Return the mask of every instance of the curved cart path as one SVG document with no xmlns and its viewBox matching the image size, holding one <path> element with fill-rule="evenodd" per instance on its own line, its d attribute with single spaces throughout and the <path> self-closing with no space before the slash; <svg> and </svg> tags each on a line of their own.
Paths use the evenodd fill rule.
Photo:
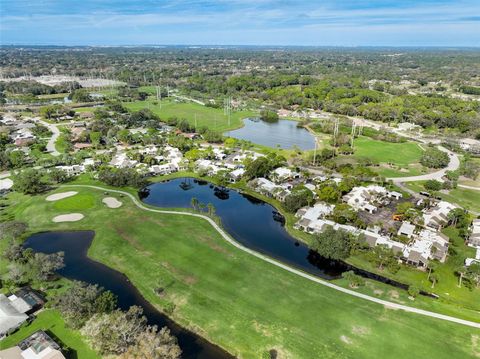
<svg viewBox="0 0 480 359">
<path fill-rule="evenodd" d="M 450 158 L 449 164 L 444 168 L 438 171 L 431 173 L 423 175 L 406 177 L 401 177 L 387 178 L 387 180 L 391 180 L 396 183 L 401 182 L 412 182 L 416 181 L 437 180 L 443 182 L 442 178 L 446 173 L 448 171 L 454 171 L 458 169 L 460 165 L 460 161 L 457 155 L 451 151 L 441 146 L 438 146 L 438 149 L 448 154 Z"/>
<path fill-rule="evenodd" d="M 83 187 L 95 189 L 102 191 L 112 192 L 121 194 L 130 198 L 137 207 L 143 210 L 158 213 L 189 216 L 201 218 L 209 222 L 224 239 L 232 245 L 240 250 L 258 258 L 306 279 L 349 295 L 353 296 L 379 304 L 383 305 L 388 308 L 397 309 L 426 316 L 456 323 L 480 329 L 480 323 L 470 321 L 429 311 L 399 304 L 373 297 L 345 288 L 336 285 L 282 263 L 269 257 L 243 246 L 230 237 L 212 218 L 201 214 L 168 210 L 160 210 L 147 207 L 133 195 L 127 192 L 105 188 L 99 186 L 85 185 L 64 185 L 61 187 Z"/>
</svg>

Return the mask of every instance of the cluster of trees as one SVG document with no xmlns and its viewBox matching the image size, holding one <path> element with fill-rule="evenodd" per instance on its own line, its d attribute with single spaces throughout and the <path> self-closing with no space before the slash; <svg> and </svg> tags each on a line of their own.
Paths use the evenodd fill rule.
<svg viewBox="0 0 480 359">
<path fill-rule="evenodd" d="M 158 330 L 156 326 L 149 326 L 141 308 L 134 306 L 125 311 L 116 308 L 117 304 L 116 296 L 100 287 L 75 280 L 68 289 L 54 298 L 53 303 L 54 308 L 58 309 L 68 326 L 80 330 L 92 347 L 103 356 L 115 356 L 126 359 L 134 357 L 160 359 L 175 359 L 180 358 L 181 352 L 176 339 L 166 327 Z"/>
<path fill-rule="evenodd" d="M 116 355 L 121 359 L 134 358 L 169 359 L 177 359 L 181 357 L 181 350 L 175 337 L 171 335 L 169 329 L 165 327 L 159 331 L 157 327 L 147 325 L 147 319 L 143 315 L 143 311 L 140 307 L 132 306 L 127 311 L 115 310 L 108 313 L 94 314 L 86 323 L 81 332 L 87 339 L 91 346 L 102 355 Z"/>
<path fill-rule="evenodd" d="M 285 209 L 289 212 L 294 213 L 299 209 L 305 206 L 310 205 L 314 202 L 314 196 L 313 192 L 309 189 L 302 185 L 298 185 L 291 189 L 291 193 L 287 195 L 284 201 L 283 205 Z"/>
<path fill-rule="evenodd" d="M 144 187 L 147 183 L 146 178 L 135 170 L 130 168 L 124 168 L 102 167 L 98 172 L 98 179 L 108 185 L 116 187 L 130 187 L 139 188 Z"/>
<path fill-rule="evenodd" d="M 69 92 L 73 90 L 81 88 L 80 84 L 77 82 L 65 82 L 57 85 L 51 86 L 44 84 L 38 82 L 33 80 L 23 80 L 19 81 L 5 82 L 0 82 L 0 93 L 5 91 L 14 94 L 32 95 L 32 96 L 52 94 L 63 93 Z"/>
<path fill-rule="evenodd" d="M 39 111 L 40 115 L 45 118 L 50 119 L 56 119 L 60 117 L 68 115 L 69 116 L 74 116 L 75 114 L 74 110 L 71 109 L 65 106 L 58 104 L 51 104 L 53 105 L 49 105 L 41 107 Z"/>
<path fill-rule="evenodd" d="M 329 226 L 322 232 L 315 235 L 312 244 L 312 249 L 319 253 L 323 257 L 335 260 L 342 260 L 349 257 L 358 242 L 358 238 L 352 234 L 342 229 L 336 230 L 333 227 Z"/>
<path fill-rule="evenodd" d="M 442 151 L 434 147 L 428 147 L 422 155 L 420 161 L 423 166 L 431 168 L 442 168 L 446 167 L 449 163 L 450 159 L 448 153 Z"/>
<path fill-rule="evenodd" d="M 49 254 L 39 253 L 35 253 L 30 249 L 26 249 L 15 239 L 10 239 L 8 244 L 3 253 L 3 258 L 9 262 L 8 267 L 8 272 L 2 276 L 2 280 L 5 286 L 10 287 L 16 287 L 35 282 L 46 282 L 56 279 L 56 271 L 64 267 L 64 256 L 63 252 Z"/>
<path fill-rule="evenodd" d="M 286 160 L 283 156 L 274 152 L 270 152 L 268 155 L 260 157 L 254 160 L 247 163 L 245 167 L 245 173 L 244 177 L 249 180 L 255 178 L 264 177 L 268 175 L 271 171 L 285 164 Z"/>
<path fill-rule="evenodd" d="M 264 109 L 260 111 L 260 119 L 266 122 L 277 122 L 279 119 L 279 117 L 276 111 L 271 110 L 267 109 Z"/>
</svg>

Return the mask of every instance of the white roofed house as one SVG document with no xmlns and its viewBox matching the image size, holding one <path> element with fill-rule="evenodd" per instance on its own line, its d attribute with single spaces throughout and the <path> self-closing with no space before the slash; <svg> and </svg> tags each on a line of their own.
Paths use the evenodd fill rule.
<svg viewBox="0 0 480 359">
<path fill-rule="evenodd" d="M 176 166 L 174 164 L 170 163 L 164 163 L 166 164 L 157 165 L 153 165 L 149 167 L 149 171 L 151 174 L 158 175 L 164 175 L 172 173 L 177 171 L 178 170 Z"/>
<path fill-rule="evenodd" d="M 79 175 L 84 172 L 85 172 L 85 166 L 81 165 L 71 165 L 69 166 L 56 166 L 55 168 L 63 171 L 69 176 L 75 176 Z"/>
<path fill-rule="evenodd" d="M 250 181 L 249 184 L 250 187 L 260 193 L 268 197 L 273 197 L 274 193 L 274 192 L 279 186 L 267 179 L 260 177 L 262 178 L 257 178 Z"/>
<path fill-rule="evenodd" d="M 132 168 L 136 166 L 138 162 L 139 161 L 134 160 L 130 160 L 125 153 L 121 152 L 123 153 L 116 154 L 110 162 L 109 164 L 115 167 L 120 168 Z"/>
<path fill-rule="evenodd" d="M 203 171 L 207 173 L 209 175 L 213 175 L 219 172 L 222 168 L 218 166 L 213 162 L 210 160 L 202 159 L 195 161 L 195 168 L 199 171 Z"/>
<path fill-rule="evenodd" d="M 10 136 L 14 142 L 16 146 L 25 146 L 30 144 L 33 143 L 36 138 L 36 137 L 30 130 L 26 128 L 22 128 L 15 132 Z"/>
<path fill-rule="evenodd" d="M 243 176 L 245 172 L 245 169 L 243 168 L 237 168 L 229 173 L 229 177 L 231 182 L 233 183 L 239 181 Z"/>
<path fill-rule="evenodd" d="M 364 210 L 370 213 L 375 213 L 378 209 L 378 205 L 385 205 L 389 203 L 391 198 L 397 200 L 401 198 L 402 194 L 398 192 L 388 190 L 384 187 L 377 185 L 370 185 L 368 186 L 363 186 L 355 187 L 347 194 L 343 196 L 343 201 L 350 205 L 353 208 L 357 210 Z"/>
<path fill-rule="evenodd" d="M 403 251 L 402 259 L 408 263 L 416 266 L 425 267 L 428 265 L 428 261 L 435 259 L 443 263 L 446 259 L 448 253 L 449 239 L 441 233 L 428 229 L 423 229 L 415 236 L 413 241 L 406 246 Z"/>
<path fill-rule="evenodd" d="M 32 305 L 28 303 L 25 299 L 16 295 L 11 295 L 8 297 L 3 294 L 0 294 L 0 339 L 1 339 L 18 328 L 23 323 L 28 319 L 28 312 L 32 309 Z"/>
<path fill-rule="evenodd" d="M 300 174 L 288 168 L 284 167 L 281 167 L 277 168 L 271 172 L 270 177 L 273 181 L 277 183 L 281 183 L 292 179 L 300 178 Z"/>
<path fill-rule="evenodd" d="M 457 206 L 445 201 L 439 201 L 435 206 L 425 210 L 423 215 L 424 225 L 431 228 L 438 229 L 442 227 L 448 223 L 448 215 L 452 209 L 458 208 Z"/>
<path fill-rule="evenodd" d="M 301 230 L 306 231 L 310 223 L 324 218 L 333 212 L 334 206 L 322 202 L 318 202 L 312 207 L 303 207 L 298 210 L 295 215 L 297 218 L 301 218 L 294 224 L 294 228 Z"/>
<path fill-rule="evenodd" d="M 475 219 L 472 223 L 470 231 L 470 235 L 468 241 L 468 245 L 474 247 L 480 248 L 480 219 Z"/>
<path fill-rule="evenodd" d="M 39 330 L 20 342 L 17 346 L 0 351 L 0 359 L 65 359 L 65 357 L 62 353 L 60 345 L 53 340 L 46 332 Z"/>
<path fill-rule="evenodd" d="M 408 222 L 402 222 L 402 224 L 399 229 L 397 234 L 405 236 L 409 238 L 413 238 L 415 229 L 415 226 Z"/>
<path fill-rule="evenodd" d="M 153 156 L 157 155 L 158 151 L 158 149 L 156 146 L 152 145 L 150 146 L 144 147 L 139 150 L 139 152 L 140 154 Z"/>
</svg>

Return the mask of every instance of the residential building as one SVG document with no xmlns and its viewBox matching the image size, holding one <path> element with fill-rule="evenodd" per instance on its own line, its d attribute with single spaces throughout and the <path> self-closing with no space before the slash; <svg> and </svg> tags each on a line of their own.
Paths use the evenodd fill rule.
<svg viewBox="0 0 480 359">
<path fill-rule="evenodd" d="M 408 222 L 402 222 L 402 224 L 398 231 L 397 235 L 402 235 L 407 237 L 409 238 L 413 238 L 415 229 L 415 226 Z"/>
<path fill-rule="evenodd" d="M 379 205 L 386 205 L 390 203 L 391 199 L 397 200 L 401 198 L 402 194 L 398 192 L 394 191 L 389 191 L 384 187 L 377 185 L 371 185 L 367 186 L 354 187 L 351 192 L 343 196 L 343 201 L 348 204 L 353 208 L 357 210 L 363 210 L 368 212 L 373 213 L 377 211 Z"/>
<path fill-rule="evenodd" d="M 229 173 L 229 177 L 231 182 L 233 183 L 239 181 L 243 176 L 245 172 L 245 169 L 243 168 L 237 168 Z"/>
<path fill-rule="evenodd" d="M 270 175 L 270 177 L 274 182 L 278 183 L 282 183 L 289 180 L 300 178 L 300 174 L 291 170 L 291 169 L 284 167 L 279 167 L 272 171 Z"/>
<path fill-rule="evenodd" d="M 471 246 L 475 247 L 480 248 L 480 219 L 475 219 L 472 223 L 471 228 L 471 232 L 468 241 L 468 245 Z"/>
<path fill-rule="evenodd" d="M 46 332 L 39 330 L 21 342 L 17 346 L 4 350 L 0 351 L 0 359 L 65 359 L 60 347 Z"/>
<path fill-rule="evenodd" d="M 444 201 L 440 201 L 434 206 L 424 211 L 423 217 L 424 225 L 431 228 L 438 229 L 442 227 L 448 223 L 448 215 L 450 211 L 458 207 L 448 202 Z"/>
</svg>

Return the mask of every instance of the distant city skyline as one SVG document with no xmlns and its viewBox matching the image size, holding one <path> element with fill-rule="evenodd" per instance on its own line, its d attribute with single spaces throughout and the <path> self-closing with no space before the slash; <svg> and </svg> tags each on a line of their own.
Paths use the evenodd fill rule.
<svg viewBox="0 0 480 359">
<path fill-rule="evenodd" d="M 299 1 L 285 0 L 186 0 L 170 1 L 140 0 L 132 1 L 110 0 L 97 1 L 93 0 L 73 1 L 57 0 L 31 1 L 27 0 L 0 0 L 0 44 L 5 45 L 134 45 L 155 44 L 172 45 L 176 44 L 209 45 L 332 46 L 430 46 L 480 47 L 480 0 L 417 0 L 396 1 L 392 0 Z"/>
</svg>

